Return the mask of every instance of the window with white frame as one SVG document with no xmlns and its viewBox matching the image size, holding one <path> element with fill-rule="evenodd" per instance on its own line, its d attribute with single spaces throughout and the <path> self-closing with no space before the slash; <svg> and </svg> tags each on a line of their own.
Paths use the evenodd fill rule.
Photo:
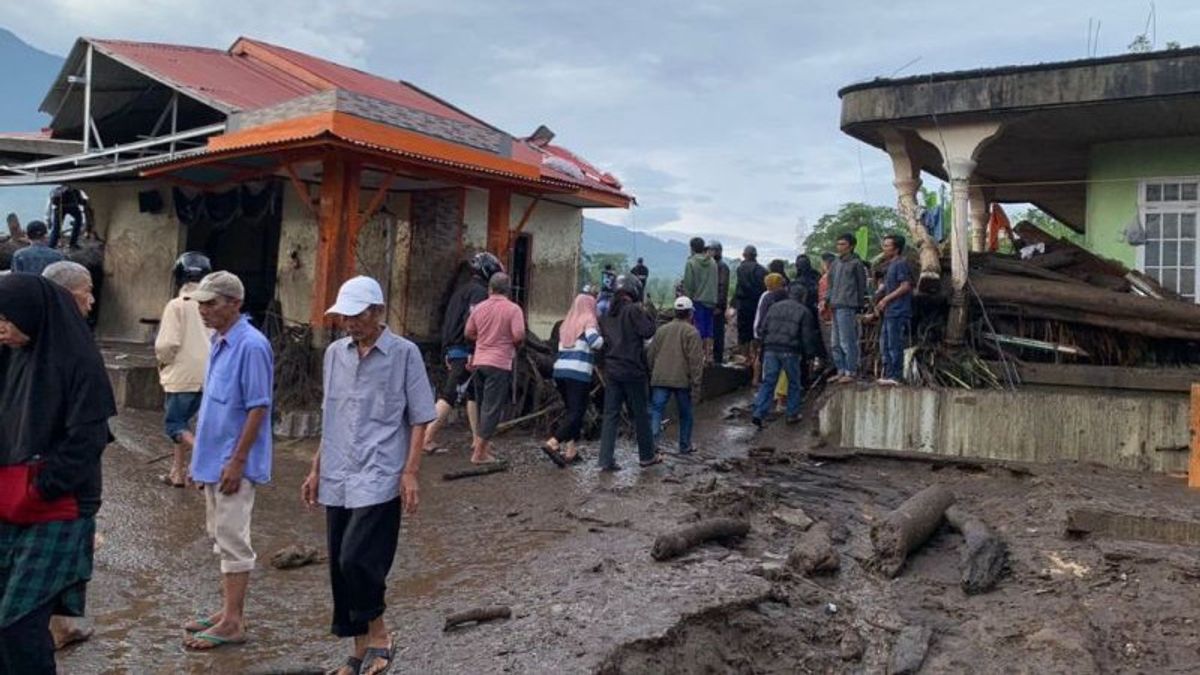
<svg viewBox="0 0 1200 675">
<path fill-rule="evenodd" d="M 1146 241 L 1141 254 L 1142 269 L 1168 289 L 1177 292 L 1186 299 L 1195 303 L 1197 295 L 1197 218 L 1200 213 L 1199 179 L 1169 179 L 1143 182 L 1141 188 L 1140 213 L 1146 234 Z"/>
</svg>

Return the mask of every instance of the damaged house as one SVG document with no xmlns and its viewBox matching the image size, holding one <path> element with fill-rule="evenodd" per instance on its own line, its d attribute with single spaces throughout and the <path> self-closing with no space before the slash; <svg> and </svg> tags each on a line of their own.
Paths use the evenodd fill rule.
<svg viewBox="0 0 1200 675">
<path fill-rule="evenodd" d="M 1145 470 L 1180 472 L 1188 469 L 1189 391 L 1200 374 L 1197 243 L 1200 193 L 1200 49 L 1177 49 L 1112 57 L 874 80 L 842 89 L 842 131 L 887 153 L 893 164 L 900 211 L 919 250 L 919 286 L 924 305 L 945 313 L 933 340 L 918 332 L 919 349 L 974 354 L 991 371 L 990 382 L 884 391 L 842 391 L 822 413 L 822 432 L 842 445 L 1038 461 L 1077 460 Z M 1032 203 L 1081 235 L 1082 247 L 1022 223 L 1012 233 L 1024 255 L 1006 255 L 985 251 L 990 208 L 993 203 Z M 954 213 L 945 245 L 933 240 L 920 221 L 917 196 L 923 172 L 950 182 Z"/>
<path fill-rule="evenodd" d="M 526 308 L 532 330 L 546 337 L 575 293 L 584 208 L 628 208 L 632 201 L 616 179 L 552 142 L 554 134 L 543 126 L 528 138 L 516 138 L 419 88 L 252 39 L 240 38 L 228 50 L 86 38 L 78 40 L 40 107 L 53 117 L 42 133 L 0 135 L 0 185 L 70 185 L 87 191 L 104 248 L 103 281 L 97 311 L 97 337 L 107 341 L 150 342 L 160 310 L 173 293 L 170 272 L 175 257 L 185 250 L 204 251 L 218 268 L 233 271 L 247 283 L 247 309 L 260 320 L 269 314 L 288 324 L 325 325 L 324 313 L 344 280 L 360 272 L 380 279 L 388 296 L 390 327 L 417 340 L 436 340 L 443 300 L 469 254 L 486 249 L 502 257 L 513 276 L 515 299 Z"/>
</svg>

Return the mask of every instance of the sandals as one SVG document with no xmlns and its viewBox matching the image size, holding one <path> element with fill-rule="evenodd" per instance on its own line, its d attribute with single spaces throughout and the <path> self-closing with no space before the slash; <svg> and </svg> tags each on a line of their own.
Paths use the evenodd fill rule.
<svg viewBox="0 0 1200 675">
<path fill-rule="evenodd" d="M 159 474 L 158 481 L 168 486 L 176 488 L 181 488 L 185 487 L 186 483 L 184 482 L 178 482 L 178 483 L 171 479 L 170 474 Z"/>
<path fill-rule="evenodd" d="M 656 454 L 654 458 L 650 460 L 646 461 L 639 461 L 639 466 L 642 468 L 647 468 L 659 464 L 663 463 L 664 459 L 662 454 Z"/>
<path fill-rule="evenodd" d="M 245 644 L 247 640 L 244 636 L 237 638 L 226 638 L 210 634 L 206 632 L 198 632 L 191 635 L 188 641 L 185 641 L 184 648 L 190 651 L 210 651 L 224 646 Z M 197 640 L 202 643 L 208 643 L 204 646 L 195 646 L 190 640 Z"/>
<path fill-rule="evenodd" d="M 554 464 L 560 468 L 566 468 L 568 462 L 560 453 L 556 451 L 547 444 L 542 444 L 541 450 Z"/>
<path fill-rule="evenodd" d="M 189 633 L 199 633 L 213 627 L 214 623 L 206 617 L 197 617 L 184 626 L 184 630 Z"/>
<path fill-rule="evenodd" d="M 362 664 L 362 660 L 355 657 L 351 656 L 341 665 L 325 671 L 325 675 L 338 675 L 345 668 L 350 668 L 353 675 L 358 675 L 361 669 Z"/>
<path fill-rule="evenodd" d="M 362 664 L 358 672 L 362 675 L 368 672 L 367 669 L 378 659 L 384 661 L 384 665 L 379 669 L 375 671 L 372 675 L 382 675 L 388 672 L 392 664 L 392 651 L 391 647 L 386 648 L 368 647 L 362 659 Z"/>
</svg>

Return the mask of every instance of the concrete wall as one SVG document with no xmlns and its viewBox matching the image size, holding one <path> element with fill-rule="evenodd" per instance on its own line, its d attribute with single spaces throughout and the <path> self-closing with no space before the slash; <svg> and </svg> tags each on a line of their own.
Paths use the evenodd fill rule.
<svg viewBox="0 0 1200 675">
<path fill-rule="evenodd" d="M 444 300 L 453 286 L 464 252 L 463 238 L 465 201 L 465 190 L 455 188 L 442 190 L 414 192 L 411 197 L 412 236 L 410 250 L 411 264 L 408 275 L 406 322 L 407 334 L 421 340 L 435 340 L 439 337 Z"/>
<path fill-rule="evenodd" d="M 99 339 L 139 342 L 147 342 L 153 339 L 155 326 L 139 323 L 141 319 L 159 319 L 164 305 L 172 298 L 172 266 L 178 254 L 182 229 L 174 214 L 170 189 L 159 186 L 165 206 L 158 214 L 140 213 L 138 205 L 137 193 L 155 186 L 144 182 L 115 184 L 89 184 L 85 186 L 96 217 L 97 230 L 105 241 L 104 277 L 96 332 Z"/>
<path fill-rule="evenodd" d="M 835 392 L 819 412 L 820 432 L 828 443 L 845 447 L 925 453 L 937 455 L 1032 462 L 1080 461 L 1096 463 L 1116 468 L 1164 473 L 1186 471 L 1189 453 L 1164 449 L 1189 445 L 1189 400 L 1186 394 L 1115 393 L 1098 389 L 1093 392 L 1023 389 L 1017 392 L 977 391 L 919 388 L 874 388 L 843 388 Z"/>
<path fill-rule="evenodd" d="M 523 231 L 531 236 L 532 265 L 530 270 L 529 291 L 526 310 L 530 329 L 543 339 L 548 339 L 553 325 L 564 317 L 577 292 L 577 276 L 581 247 L 583 214 L 580 208 L 542 200 L 535 207 Z M 515 195 L 512 200 L 511 222 L 514 228 L 519 224 L 531 200 L 527 197 Z"/>
<path fill-rule="evenodd" d="M 1087 198 L 1086 243 L 1090 249 L 1105 257 L 1116 259 L 1131 267 L 1136 266 L 1137 250 L 1123 241 L 1124 230 L 1137 214 L 1139 181 L 1149 178 L 1200 175 L 1200 137 L 1128 141 L 1093 145 L 1090 159 L 1089 180 L 1096 181 L 1089 184 Z"/>
</svg>

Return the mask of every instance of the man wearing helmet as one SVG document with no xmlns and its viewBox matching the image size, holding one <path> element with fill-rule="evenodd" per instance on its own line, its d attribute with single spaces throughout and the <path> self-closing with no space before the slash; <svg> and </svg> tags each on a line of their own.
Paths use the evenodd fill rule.
<svg viewBox="0 0 1200 675">
<path fill-rule="evenodd" d="M 641 294 L 641 285 L 633 275 L 621 275 L 616 279 L 614 298 L 609 311 L 600 317 L 599 322 L 605 345 L 604 356 L 605 391 L 601 441 L 598 463 L 601 471 L 609 472 L 619 470 L 615 455 L 616 440 L 621 422 L 622 407 L 626 408 L 635 430 L 640 464 L 644 468 L 659 463 L 663 460 L 655 450 L 647 400 L 650 372 L 645 350 L 645 341 L 653 337 L 656 330 L 655 320 L 638 300 Z"/>
<path fill-rule="evenodd" d="M 425 452 L 433 452 L 439 449 L 436 438 L 463 390 L 465 399 L 473 446 L 478 443 L 478 406 L 474 394 L 474 387 L 466 386 L 471 378 L 468 363 L 474 351 L 474 343 L 466 339 L 464 332 L 471 309 L 488 298 L 488 283 L 493 275 L 504 270 L 503 265 L 495 255 L 487 252 L 479 252 L 470 259 L 471 278 L 455 291 L 446 307 L 441 328 L 441 339 L 448 376 L 437 394 L 436 409 L 437 417 L 427 428 L 424 446 Z"/>
<path fill-rule="evenodd" d="M 161 476 L 163 482 L 176 487 L 184 487 L 186 480 L 187 455 L 193 447 L 194 437 L 188 426 L 199 410 L 212 333 L 204 324 L 196 301 L 183 299 L 185 295 L 194 290 L 200 280 L 212 270 L 210 260 L 201 253 L 189 251 L 182 254 L 176 261 L 173 272 L 179 295 L 167 303 L 162 316 L 155 345 L 161 384 L 166 395 L 164 425 L 166 434 L 175 444 L 173 462 L 169 473 Z"/>
</svg>

